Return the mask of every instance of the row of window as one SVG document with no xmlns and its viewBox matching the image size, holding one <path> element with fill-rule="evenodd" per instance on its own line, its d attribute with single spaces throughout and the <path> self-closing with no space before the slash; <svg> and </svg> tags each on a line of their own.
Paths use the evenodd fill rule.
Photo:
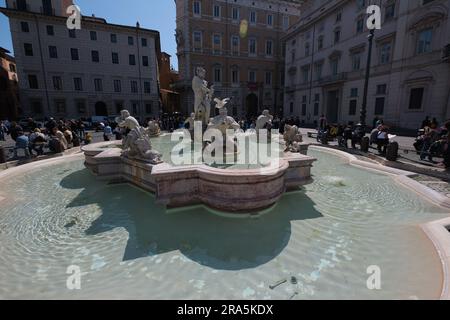
<svg viewBox="0 0 450 320">
<path fill-rule="evenodd" d="M 58 50 L 56 46 L 48 46 L 49 53 L 49 57 L 53 59 L 58 59 Z M 33 46 L 29 43 L 24 43 L 24 51 L 26 56 L 34 56 Z M 71 60 L 76 61 L 80 61 L 79 49 L 75 48 L 70 49 L 71 56 Z M 91 61 L 98 63 L 100 62 L 100 55 L 99 51 L 95 50 L 91 50 Z M 112 64 L 120 64 L 119 58 L 119 54 L 116 52 L 112 52 L 111 57 Z M 128 63 L 132 66 L 136 65 L 136 55 L 132 54 L 129 54 L 128 59 Z M 145 68 L 149 66 L 149 56 L 142 56 L 142 64 Z"/>
<path fill-rule="evenodd" d="M 241 19 L 241 11 L 239 7 L 232 7 L 231 12 L 231 17 L 230 17 L 233 22 L 239 23 Z M 222 6 L 218 4 L 214 4 L 212 10 L 212 15 L 214 19 L 219 19 L 223 18 Z M 202 6 L 200 1 L 193 1 L 193 13 L 194 17 L 202 17 Z M 258 22 L 258 12 L 254 10 L 250 10 L 248 18 L 249 25 L 256 25 Z M 267 13 L 265 19 L 265 25 L 268 27 L 274 27 L 274 15 L 270 13 Z M 289 28 L 289 16 L 283 16 L 282 25 L 283 29 L 286 30 Z"/>
<path fill-rule="evenodd" d="M 53 89 L 57 91 L 63 91 L 63 82 L 61 76 L 53 76 L 52 79 L 53 85 Z M 37 75 L 30 74 L 28 75 L 29 89 L 39 89 L 39 85 Z M 83 91 L 83 80 L 79 77 L 75 77 L 73 80 L 73 89 L 76 91 Z M 97 92 L 104 92 L 103 84 L 103 80 L 99 78 L 94 80 L 94 90 Z M 118 80 L 113 80 L 113 91 L 116 93 L 122 93 L 122 81 L 117 79 Z M 139 93 L 138 81 L 134 80 L 130 80 L 130 85 L 131 93 Z M 151 81 L 143 81 L 143 89 L 145 94 L 151 94 Z"/>
<path fill-rule="evenodd" d="M 21 21 L 21 28 L 22 32 L 29 33 L 30 31 L 29 23 L 25 21 Z M 55 34 L 54 26 L 52 25 L 47 25 L 46 28 L 47 35 L 52 36 L 56 35 Z M 90 31 L 89 33 L 91 41 L 97 41 L 98 39 L 98 35 L 97 31 Z M 77 34 L 75 29 L 68 29 L 68 32 L 69 38 L 77 38 Z M 110 34 L 110 42 L 113 43 L 118 43 L 118 35 L 116 34 Z M 135 41 L 135 37 L 131 36 L 128 36 L 128 43 L 130 46 L 134 46 Z M 141 46 L 143 47 L 147 47 L 148 45 L 148 39 L 146 38 L 141 38 Z"/>
<path fill-rule="evenodd" d="M 416 43 L 416 53 L 419 54 L 427 53 L 432 51 L 433 28 L 426 28 L 418 32 Z M 317 43 L 312 50 L 310 41 L 305 41 L 304 52 L 304 56 L 307 57 L 311 55 L 312 51 L 318 50 L 319 51 L 325 48 L 325 39 L 326 35 L 320 35 L 317 39 Z M 395 2 L 394 2 L 386 6 L 385 10 L 385 19 L 393 18 L 395 14 Z M 341 40 L 341 30 L 339 27 L 334 29 L 332 36 L 333 38 L 333 45 L 338 44 Z M 361 16 L 357 21 L 357 33 L 363 33 L 366 19 L 365 16 Z M 390 51 L 391 43 L 382 44 L 382 51 Z M 389 55 L 380 58 L 380 63 L 390 63 Z M 291 53 L 293 62 L 295 59 L 295 49 L 294 48 Z M 306 40 L 310 39 L 310 34 L 306 33 Z M 295 39 L 291 45 L 295 46 Z M 366 1 L 360 0 L 364 3 Z M 341 18 L 337 18 L 338 21 Z M 338 17 L 340 16 L 338 12 Z"/>
<path fill-rule="evenodd" d="M 432 51 L 431 43 L 433 31 L 432 29 L 426 29 L 419 33 L 417 48 L 417 53 L 420 54 L 428 53 Z M 393 49 L 392 42 L 386 42 L 379 45 L 378 62 L 381 65 L 391 63 L 393 54 L 392 49 Z M 360 71 L 363 67 L 363 51 L 359 51 L 350 54 L 351 62 L 351 71 Z M 339 69 L 340 59 L 338 58 L 330 58 L 330 64 L 331 74 L 334 76 L 338 75 Z M 320 80 L 322 76 L 324 62 L 317 62 L 313 65 L 315 66 L 316 80 Z M 310 82 L 310 66 L 302 66 L 302 78 L 304 83 Z M 295 61 L 295 51 L 293 51 L 291 59 Z"/>
<path fill-rule="evenodd" d="M 213 70 L 213 79 L 214 83 L 222 83 L 223 79 L 223 71 L 222 67 L 214 67 Z M 240 73 L 238 69 L 236 68 L 231 68 L 231 83 L 236 85 L 240 84 Z M 273 72 L 271 71 L 266 71 L 264 74 L 264 84 L 268 86 L 271 86 L 273 82 Z M 249 70 L 248 73 L 248 82 L 252 83 L 256 83 L 257 81 L 257 71 L 255 70 Z"/>
<path fill-rule="evenodd" d="M 65 99 L 55 99 L 54 104 L 55 114 L 66 114 L 67 110 L 66 106 L 67 106 Z M 85 100 L 75 100 L 74 103 L 75 108 L 78 114 L 83 115 L 87 113 L 87 105 Z M 43 106 L 42 101 L 38 100 L 32 100 L 30 104 L 33 114 L 43 114 Z M 150 115 L 155 111 L 153 107 L 153 103 L 150 101 L 144 101 L 144 108 L 145 114 Z M 135 101 L 131 101 L 130 104 L 131 110 L 133 110 L 133 114 L 136 115 L 140 114 L 140 106 L 139 102 Z M 120 101 L 116 101 L 114 106 L 116 114 L 120 114 L 121 110 L 125 109 L 124 102 Z"/>
<path fill-rule="evenodd" d="M 385 96 L 387 93 L 387 85 L 385 84 L 381 84 L 376 86 L 376 93 L 377 97 L 375 98 L 375 102 L 374 115 L 384 115 L 384 111 L 385 101 L 386 100 Z M 352 116 L 356 115 L 357 109 L 357 105 L 358 101 L 353 98 L 357 98 L 359 94 L 359 89 L 357 88 L 351 88 L 350 91 L 350 97 L 354 99 L 349 100 L 349 115 Z"/>
<path fill-rule="evenodd" d="M 408 107 L 409 110 L 422 110 L 423 104 L 425 90 L 424 86 L 410 89 L 410 99 Z M 377 96 L 375 102 L 375 115 L 383 115 L 384 113 L 385 97 L 384 97 L 387 93 L 387 84 L 382 84 L 377 86 L 376 94 Z M 350 107 L 349 115 L 356 115 L 356 105 L 357 101 L 353 99 L 350 102 L 351 109 Z M 354 98 L 358 96 L 358 88 L 351 88 L 351 97 Z M 355 104 L 355 108 L 351 107 Z"/>
<path fill-rule="evenodd" d="M 383 116 L 385 111 L 385 106 L 387 90 L 387 84 L 381 84 L 377 85 L 375 101 L 374 112 L 374 116 Z M 423 107 L 425 88 L 423 87 L 411 88 L 410 91 L 409 103 L 408 110 L 421 110 Z M 357 98 L 358 96 L 358 88 L 350 88 L 350 96 L 348 112 L 348 116 L 357 116 L 358 102 Z M 320 94 L 316 94 L 314 101 L 314 116 L 318 116 L 319 112 Z M 307 97 L 305 94 L 302 98 L 302 116 L 306 116 L 307 110 Z M 290 113 L 292 114 L 294 111 L 294 104 L 292 101 L 290 104 Z"/>
<path fill-rule="evenodd" d="M 427 28 L 419 31 L 417 38 L 416 49 L 416 54 L 422 54 L 432 52 L 433 28 Z M 391 54 L 392 42 L 385 42 L 380 45 L 380 64 L 385 64 L 390 62 Z M 320 52 L 320 50 L 324 49 L 324 35 L 318 37 L 317 44 L 317 48 Z M 307 57 L 311 55 L 310 43 L 306 41 L 304 56 Z M 335 45 L 340 39 L 340 30 L 335 31 L 335 40 L 334 38 Z M 292 61 L 296 60 L 295 59 L 295 49 L 291 51 L 292 57 Z"/>
<path fill-rule="evenodd" d="M 201 52 L 203 49 L 203 33 L 200 31 L 194 31 L 193 34 L 194 51 Z M 220 54 L 222 51 L 223 43 L 221 34 L 213 34 L 212 38 L 213 50 L 214 54 Z M 240 49 L 240 37 L 234 34 L 231 38 L 231 51 L 233 55 L 239 55 Z M 253 38 L 248 38 L 248 56 L 256 56 L 258 53 L 257 39 Z M 274 53 L 274 44 L 273 40 L 266 40 L 265 45 L 265 55 L 268 57 L 272 57 Z"/>
</svg>

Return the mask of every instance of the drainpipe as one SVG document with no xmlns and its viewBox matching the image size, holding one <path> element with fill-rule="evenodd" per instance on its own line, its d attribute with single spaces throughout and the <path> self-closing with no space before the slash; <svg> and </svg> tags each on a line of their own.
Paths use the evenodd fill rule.
<svg viewBox="0 0 450 320">
<path fill-rule="evenodd" d="M 229 33 L 228 16 L 229 2 L 230 1 L 226 0 L 226 6 L 225 27 L 225 36 L 223 40 L 223 46 L 222 50 L 225 50 L 225 64 L 224 77 L 226 88 L 224 96 L 228 97 L 231 96 L 231 82 L 229 76 L 229 55 L 231 55 L 231 49 Z"/>
<path fill-rule="evenodd" d="M 46 96 L 47 106 L 49 116 L 51 116 L 51 109 L 49 95 L 48 89 L 46 72 L 45 65 L 43 57 L 43 53 L 39 28 L 39 26 L 38 19 L 36 15 L 34 15 L 38 40 L 39 46 L 40 58 L 44 81 L 44 87 Z"/>
<path fill-rule="evenodd" d="M 280 71 L 279 70 L 279 64 L 281 59 L 280 50 L 281 49 L 280 42 L 280 33 L 283 28 L 283 20 L 281 14 L 281 6 L 279 3 L 278 5 L 277 20 L 277 24 L 275 24 L 275 28 L 277 28 L 277 25 L 281 28 L 276 31 L 276 45 L 273 45 L 272 51 L 274 49 L 275 57 L 275 68 L 274 73 L 272 79 L 272 86 L 274 90 L 274 95 L 273 100 L 274 98 L 273 114 L 279 114 L 278 106 L 278 102 L 279 82 L 280 82 L 279 75 Z"/>
<path fill-rule="evenodd" d="M 307 114 L 310 109 L 311 109 L 312 101 L 312 97 L 313 77 L 314 66 L 315 48 L 315 37 L 316 29 L 316 25 L 314 22 L 313 28 L 312 47 L 311 62 L 310 73 L 310 77 L 309 96 L 309 110 L 307 110 Z"/>
<path fill-rule="evenodd" d="M 449 83 L 447 103 L 446 111 L 445 109 L 444 111 L 445 120 L 450 120 L 450 78 L 448 79 Z M 449 64 L 449 70 L 450 68 L 450 62 Z"/>
<path fill-rule="evenodd" d="M 136 40 L 138 60 L 137 63 L 138 63 L 139 83 L 139 98 L 140 96 L 139 102 L 139 106 L 141 121 L 143 121 L 144 110 L 143 109 L 143 97 L 142 82 L 141 63 L 140 49 L 139 40 L 139 31 L 140 25 L 138 21 L 136 24 Z"/>
</svg>

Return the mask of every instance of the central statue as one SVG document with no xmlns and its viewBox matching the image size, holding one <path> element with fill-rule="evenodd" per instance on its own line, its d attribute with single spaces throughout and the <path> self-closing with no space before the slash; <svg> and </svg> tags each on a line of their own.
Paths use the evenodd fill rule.
<svg viewBox="0 0 450 320">
<path fill-rule="evenodd" d="M 204 127 L 208 125 L 210 117 L 211 108 L 211 104 L 214 93 L 214 86 L 208 87 L 208 82 L 205 80 L 206 74 L 205 68 L 199 67 L 196 70 L 196 75 L 192 81 L 192 88 L 194 92 L 194 105 L 195 121 L 201 121 Z"/>
<path fill-rule="evenodd" d="M 236 156 L 238 152 L 238 146 L 235 140 L 235 134 L 241 130 L 240 125 L 236 122 L 234 118 L 228 116 L 227 108 L 224 106 L 231 100 L 227 98 L 223 100 L 215 99 L 216 107 L 219 111 L 219 115 L 218 115 L 211 119 L 208 125 L 207 130 L 219 130 L 221 137 L 215 137 L 217 143 L 207 145 L 205 149 L 208 152 L 212 154 L 211 150 L 218 147 L 218 146 L 222 146 L 223 152 L 223 163 L 234 163 Z M 230 136 L 228 131 L 233 132 Z"/>
<path fill-rule="evenodd" d="M 208 129 L 218 129 L 224 135 L 226 135 L 227 130 L 231 129 L 235 131 L 239 131 L 241 129 L 239 124 L 235 121 L 235 119 L 229 116 L 228 115 L 227 109 L 225 105 L 228 100 L 228 99 L 223 100 L 221 101 L 217 99 L 216 98 L 216 103 L 218 103 L 215 108 L 219 109 L 219 115 L 211 119 L 208 125 Z M 218 102 L 220 102 L 219 101 L 223 103 L 221 106 Z"/>
</svg>

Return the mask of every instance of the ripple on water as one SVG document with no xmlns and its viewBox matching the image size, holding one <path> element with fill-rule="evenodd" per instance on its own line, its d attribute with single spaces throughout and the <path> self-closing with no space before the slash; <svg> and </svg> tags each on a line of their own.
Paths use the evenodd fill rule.
<svg viewBox="0 0 450 320">
<path fill-rule="evenodd" d="M 446 212 L 429 204 L 396 184 L 388 177 L 353 168 L 333 156 L 313 150 L 312 155 L 319 159 L 313 170 L 315 182 L 305 187 L 305 191 L 286 195 L 273 212 L 257 219 L 233 220 L 215 216 L 202 209 L 192 210 L 175 215 L 166 215 L 163 209 L 155 204 L 152 196 L 125 185 L 108 185 L 95 179 L 83 167 L 82 160 L 41 168 L 34 172 L 5 182 L 6 190 L 15 190 L 0 207 L 0 298 L 85 298 L 204 299 L 325 299 L 346 298 L 391 299 L 415 297 L 422 298 L 438 298 L 440 291 L 440 265 L 432 246 L 416 225 L 445 216 Z M 373 292 L 366 289 L 367 269 L 372 264 L 382 268 L 383 288 L 382 292 Z M 77 292 L 66 290 L 67 268 L 77 264 L 82 270 L 82 290 Z M 282 281 L 273 291 L 270 286 Z M 298 279 L 294 285 L 290 280 L 294 276 Z"/>
</svg>

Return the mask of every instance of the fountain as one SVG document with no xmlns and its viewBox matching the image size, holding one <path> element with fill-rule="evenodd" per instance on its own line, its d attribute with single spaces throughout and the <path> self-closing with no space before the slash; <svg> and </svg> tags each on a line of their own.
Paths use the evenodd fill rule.
<svg viewBox="0 0 450 320">
<path fill-rule="evenodd" d="M 119 126 L 128 130 L 121 144 L 116 142 L 110 142 L 94 144 L 83 147 L 87 168 L 100 179 L 118 183 L 123 182 L 131 183 L 155 194 L 157 203 L 173 208 L 202 204 L 222 212 L 239 214 L 256 213 L 273 206 L 287 191 L 292 191 L 312 182 L 311 175 L 311 168 L 315 159 L 307 156 L 308 145 L 301 142 L 298 131 L 286 138 L 287 148 L 285 152 L 278 151 L 283 139 L 275 132 L 269 132 L 273 118 L 266 109 L 258 119 L 256 132 L 247 134 L 242 132 L 238 123 L 228 115 L 226 105 L 231 99 L 214 98 L 215 106 L 220 114 L 210 119 L 210 109 L 215 87 L 208 87 L 208 83 L 205 79 L 206 71 L 202 68 L 198 68 L 191 85 L 195 95 L 194 112 L 188 120 L 190 131 L 173 133 L 172 138 L 175 142 L 181 137 L 186 148 L 181 152 L 188 156 L 200 153 L 200 161 L 175 165 L 162 160 L 168 154 L 162 154 L 152 148 L 151 138 L 160 136 L 160 130 L 155 122 L 149 123 L 148 129 L 141 128 L 137 121 L 125 109 L 117 120 Z M 255 154 L 259 157 L 253 167 L 243 168 L 250 160 Z M 260 161 L 261 152 L 269 159 Z M 237 163 L 241 164 L 239 168 L 230 168 Z M 175 146 L 169 153 L 173 156 Z M 270 147 L 270 156 L 266 155 Z"/>
</svg>

